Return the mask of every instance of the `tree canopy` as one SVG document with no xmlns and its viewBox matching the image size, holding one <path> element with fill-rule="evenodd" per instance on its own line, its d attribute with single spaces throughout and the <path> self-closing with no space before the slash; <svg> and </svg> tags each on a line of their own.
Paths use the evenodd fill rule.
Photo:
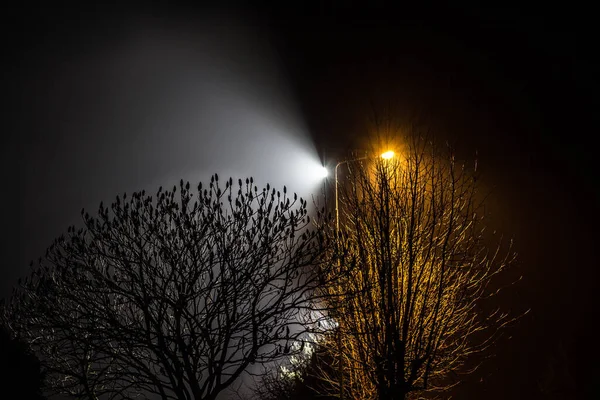
<svg viewBox="0 0 600 400">
<path fill-rule="evenodd" d="M 142 192 L 119 196 L 108 208 L 101 204 L 95 217 L 82 210 L 84 228 L 72 227 L 55 241 L 29 277 L 19 285 L 10 301 L 3 309 L 3 318 L 12 331 L 18 333 L 39 356 L 48 373 L 49 386 L 56 392 L 91 399 L 133 398 L 141 393 L 167 399 L 213 399 L 236 381 L 255 364 L 265 364 L 300 351 L 307 336 L 321 314 L 315 312 L 314 289 L 320 281 L 314 272 L 320 264 L 324 245 L 321 229 L 310 222 L 306 200 L 269 186 L 259 190 L 250 178 L 235 182 L 230 178 L 221 190 L 218 175 L 213 175 L 208 186 L 199 184 L 195 192 L 183 181 L 171 190 L 159 189 L 154 197 Z"/>
<path fill-rule="evenodd" d="M 333 243 L 334 274 L 341 278 L 324 286 L 337 324 L 337 333 L 324 343 L 336 357 L 337 370 L 325 372 L 323 379 L 331 383 L 329 393 L 352 399 L 403 399 L 414 393 L 443 389 L 452 384 L 451 375 L 465 370 L 470 356 L 487 348 L 500 328 L 512 318 L 496 309 L 490 311 L 485 299 L 494 294 L 493 279 L 514 261 L 515 254 L 502 245 L 501 239 L 485 232 L 484 196 L 478 190 L 476 168 L 456 160 L 451 148 L 440 146 L 430 137 L 414 132 L 407 136 L 402 151 L 390 159 L 367 156 L 344 162 L 339 195 L 338 215 L 339 229 L 326 231 Z M 345 273 L 336 273 L 336 266 Z"/>
</svg>

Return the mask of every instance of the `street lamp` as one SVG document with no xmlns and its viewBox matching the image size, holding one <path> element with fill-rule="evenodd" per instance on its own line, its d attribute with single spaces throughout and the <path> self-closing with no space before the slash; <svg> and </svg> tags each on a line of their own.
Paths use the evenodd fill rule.
<svg viewBox="0 0 600 400">
<path fill-rule="evenodd" d="M 395 156 L 395 152 L 391 150 L 390 150 L 381 154 L 381 158 L 386 159 L 390 159 L 394 157 Z"/>
<path fill-rule="evenodd" d="M 339 219 L 338 196 L 338 167 L 343 164 L 368 159 L 368 156 L 366 156 L 348 160 L 344 160 L 337 163 L 334 169 L 335 187 L 335 202 L 336 224 L 336 241 L 339 237 Z M 339 366 L 340 380 L 340 400 L 344 400 L 344 389 L 343 366 L 343 361 L 341 341 L 341 319 L 338 323 L 338 345 L 340 353 L 340 362 Z M 388 160 L 395 156 L 395 151 L 389 150 L 380 155 L 381 159 Z M 338 268 L 339 266 L 339 256 L 338 258 Z"/>
</svg>

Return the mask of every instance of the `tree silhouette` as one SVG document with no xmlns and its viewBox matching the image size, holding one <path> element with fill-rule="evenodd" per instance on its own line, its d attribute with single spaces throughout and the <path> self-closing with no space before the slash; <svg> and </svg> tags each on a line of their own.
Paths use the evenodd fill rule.
<svg viewBox="0 0 600 400">
<path fill-rule="evenodd" d="M 3 394 L 9 398 L 16 398 L 26 400 L 43 400 L 42 389 L 43 388 L 44 376 L 39 360 L 29 350 L 27 344 L 20 340 L 11 336 L 8 329 L 3 326 L 0 329 L 0 360 L 2 360 L 2 370 L 0 374 L 0 382 Z"/>
<path fill-rule="evenodd" d="M 164 399 L 212 399 L 236 382 L 251 365 L 268 363 L 302 350 L 306 335 L 320 315 L 312 310 L 317 301 L 313 296 L 318 280 L 314 272 L 324 247 L 320 228 L 311 227 L 305 200 L 271 188 L 258 189 L 251 178 L 237 181 L 237 188 L 230 177 L 222 191 L 216 174 L 205 189 L 200 183 L 195 198 L 188 182 L 168 191 L 158 190 L 155 198 L 142 192 L 117 197 L 109 208 L 100 204 L 97 218 L 82 211 L 85 227 L 77 230 L 72 227 L 51 246 L 32 274 L 16 291 L 4 311 L 4 317 L 12 330 L 19 333 L 39 355 L 49 374 L 49 382 L 54 391 L 90 399 L 132 398 L 139 394 L 154 395 Z"/>
<path fill-rule="evenodd" d="M 394 159 L 364 158 L 347 163 L 339 201 L 339 232 L 327 231 L 332 240 L 337 239 L 337 246 L 332 248 L 337 266 L 345 271 L 335 283 L 322 286 L 331 296 L 328 301 L 338 312 L 333 316 L 337 321 L 340 337 L 324 342 L 336 355 L 336 368 L 324 374 L 323 379 L 331 384 L 329 393 L 356 399 L 403 399 L 427 390 L 441 390 L 451 385 L 450 376 L 463 368 L 467 357 L 486 348 L 500 328 L 510 320 L 507 315 L 495 310 L 490 311 L 485 299 L 492 294 L 490 283 L 515 257 L 510 251 L 503 252 L 499 240 L 490 247 L 484 232 L 483 204 L 477 191 L 475 170 L 457 162 L 453 154 L 440 147 L 430 138 L 420 135 L 416 127 L 409 133 L 402 150 Z"/>
</svg>

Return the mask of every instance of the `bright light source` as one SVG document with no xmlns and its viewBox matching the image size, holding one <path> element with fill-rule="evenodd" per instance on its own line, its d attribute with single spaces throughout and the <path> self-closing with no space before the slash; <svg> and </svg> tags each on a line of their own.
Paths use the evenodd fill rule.
<svg viewBox="0 0 600 400">
<path fill-rule="evenodd" d="M 307 179 L 313 182 L 320 182 L 328 176 L 328 172 L 327 168 L 321 165 L 320 163 L 309 162 L 300 167 L 299 173 Z"/>
<path fill-rule="evenodd" d="M 390 159 L 394 157 L 395 153 L 394 151 L 390 150 L 381 154 L 381 157 L 384 159 Z"/>
<path fill-rule="evenodd" d="M 328 171 L 326 167 L 321 167 L 317 169 L 316 173 L 319 178 L 326 178 L 328 175 Z"/>
<path fill-rule="evenodd" d="M 318 156 L 314 155 L 309 152 L 298 151 L 297 149 L 293 149 L 285 153 L 276 153 L 278 157 L 281 157 L 279 165 L 281 166 L 277 171 L 280 176 L 285 176 L 287 180 L 282 183 L 282 185 L 288 182 L 292 182 L 288 188 L 292 187 L 292 191 L 298 193 L 298 195 L 307 198 L 314 194 L 322 192 L 326 183 L 326 178 L 329 174 L 327 169 L 323 165 L 322 160 L 319 160 Z"/>
</svg>

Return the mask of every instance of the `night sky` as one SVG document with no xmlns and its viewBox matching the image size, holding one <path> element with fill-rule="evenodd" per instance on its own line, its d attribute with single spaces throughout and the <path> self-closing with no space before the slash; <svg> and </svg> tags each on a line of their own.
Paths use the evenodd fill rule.
<svg viewBox="0 0 600 400">
<path fill-rule="evenodd" d="M 499 341 L 492 358 L 455 390 L 456 399 L 543 399 L 589 398 L 600 375 L 596 324 L 598 275 L 597 247 L 598 206 L 600 198 L 595 140 L 599 126 L 594 102 L 598 88 L 594 59 L 593 24 L 590 10 L 526 8 L 434 8 L 367 6 L 295 2 L 288 6 L 143 8 L 31 9 L 9 12 L 4 29 L 5 128 L 1 139 L 4 219 L 0 295 L 7 296 L 17 279 L 70 224 L 78 224 L 81 207 L 94 211 L 100 200 L 111 201 L 117 193 L 174 185 L 181 177 L 196 183 L 216 172 L 224 176 L 252 176 L 308 194 L 320 186 L 302 177 L 302 172 L 320 160 L 330 166 L 347 150 L 366 147 L 366 120 L 371 109 L 390 106 L 399 119 L 415 113 L 427 121 L 440 137 L 457 142 L 464 156 L 477 154 L 485 185 L 491 189 L 490 224 L 513 240 L 519 256 L 515 275 L 524 279 L 501 298 L 502 304 L 516 313 L 532 310 Z M 540 388 L 548 379 L 552 382 L 555 394 L 543 394 Z"/>
</svg>

